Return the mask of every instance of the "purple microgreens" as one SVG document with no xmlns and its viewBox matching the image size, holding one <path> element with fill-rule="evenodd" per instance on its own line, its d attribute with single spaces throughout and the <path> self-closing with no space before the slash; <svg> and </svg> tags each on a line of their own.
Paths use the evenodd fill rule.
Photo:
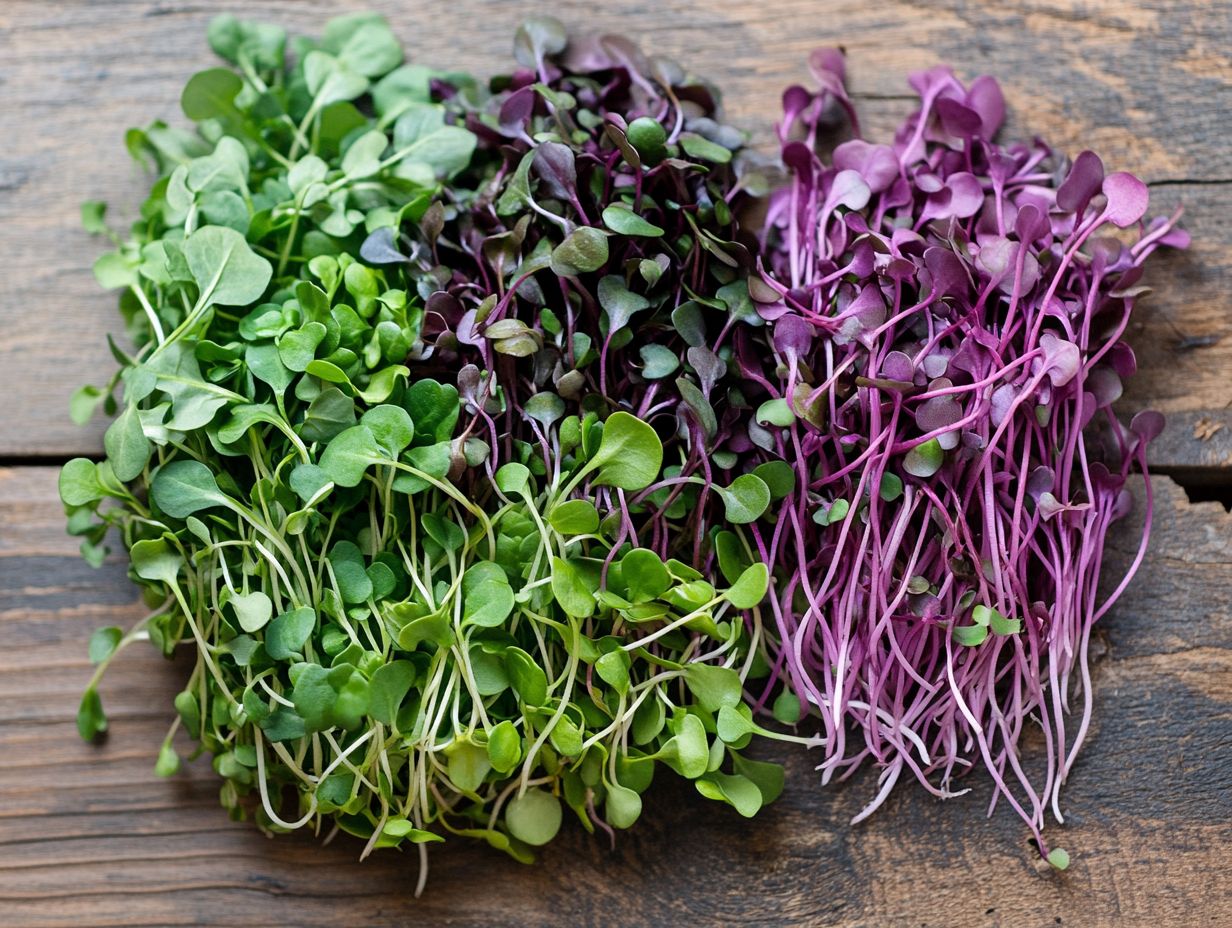
<svg viewBox="0 0 1232 928">
<path fill-rule="evenodd" d="M 753 194 L 770 186 L 771 176 L 743 146 L 743 134 L 720 122 L 714 95 L 705 84 L 666 61 L 651 59 L 619 37 L 569 39 L 552 19 L 537 18 L 521 27 L 514 46 L 522 70 L 492 79 L 488 92 L 468 92 L 448 99 L 451 116 L 479 139 L 473 163 L 491 175 L 479 195 L 458 196 L 447 187 L 436 226 L 411 221 L 370 232 L 361 254 L 393 274 L 400 262 L 427 305 L 418 354 L 425 374 L 455 381 L 464 400 L 462 435 L 484 438 L 489 450 L 482 469 L 490 473 L 509 461 L 554 467 L 571 451 L 554 439 L 556 421 L 579 423 L 623 409 L 648 422 L 662 438 L 674 478 L 644 496 L 645 512 L 630 514 L 616 495 L 604 494 L 624 538 L 694 564 L 710 558 L 709 532 L 733 504 L 726 486 L 756 463 L 773 438 L 751 441 L 744 425 L 757 411 L 741 398 L 738 332 L 770 333 L 748 288 L 757 240 L 739 230 L 737 216 Z M 858 208 L 872 195 L 866 181 L 853 169 L 830 189 L 830 209 Z M 800 318 L 792 337 L 797 358 L 809 351 L 813 327 Z"/>
<path fill-rule="evenodd" d="M 824 732 L 823 782 L 848 776 L 866 760 L 881 767 L 881 789 L 857 820 L 879 807 L 900 775 L 907 772 L 938 796 L 954 795 L 954 781 L 978 765 L 988 770 L 1002 798 L 1029 824 L 1043 854 L 1060 870 L 1069 863 L 1064 851 L 1049 852 L 1041 835 L 1048 806 L 1060 822 L 1059 794 L 1091 722 L 1089 652 L 1092 627 L 1122 592 L 1144 554 L 1150 511 L 1130 571 L 1102 601 L 1099 589 L 1110 525 L 1128 512 L 1130 470 L 1145 470 L 1145 445 L 1163 426 L 1157 413 L 1142 413 L 1126 428 L 1110 408 L 1135 366 L 1123 339 L 1145 261 L 1159 246 L 1187 244 L 1173 217 L 1142 224 L 1149 204 L 1146 185 L 1127 173 L 1106 174 L 1098 156 L 1083 151 L 1068 168 L 1043 142 L 997 144 L 1005 103 L 994 79 L 983 77 L 966 87 L 941 67 L 911 77 L 922 103 L 887 146 L 858 138 L 839 145 L 827 165 L 813 144 L 847 101 L 841 55 L 825 51 L 809 59 L 820 90 L 793 87 L 783 96 L 782 158 L 791 182 L 772 196 L 761 237 L 764 278 L 750 287 L 770 337 L 754 332 L 737 340 L 746 400 L 759 414 L 747 428 L 750 442 L 796 469 L 796 488 L 776 504 L 776 521 L 751 526 L 760 555 L 775 566 L 771 593 L 780 649 L 772 663 L 796 700 L 818 712 Z M 1019 746 L 1030 721 L 1043 727 L 1047 763 L 1028 770 Z M 1112 227 L 1137 230 L 1128 246 L 1111 237 Z M 777 685 L 762 690 L 762 708 L 780 699 Z"/>
</svg>

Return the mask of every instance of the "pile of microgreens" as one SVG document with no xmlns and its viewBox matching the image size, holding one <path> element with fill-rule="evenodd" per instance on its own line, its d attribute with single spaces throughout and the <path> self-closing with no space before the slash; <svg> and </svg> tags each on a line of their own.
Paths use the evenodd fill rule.
<svg viewBox="0 0 1232 928">
<path fill-rule="evenodd" d="M 1061 869 L 1069 862 L 1064 849 L 1049 851 L 1042 834 L 1047 808 L 1061 821 L 1059 794 L 1090 726 L 1092 698 L 1088 657 L 1093 626 L 1119 597 L 1143 557 L 1150 526 L 1150 485 L 1146 483 L 1147 514 L 1131 569 L 1100 599 L 1105 540 L 1133 503 L 1127 486 L 1132 468 L 1146 472 L 1145 447 L 1163 425 L 1158 413 L 1141 413 L 1127 426 L 1111 410 L 1136 362 L 1124 337 L 1148 257 L 1161 246 L 1185 247 L 1175 216 L 1146 224 L 1148 188 L 1128 173 L 1107 174 L 1091 151 L 1064 162 L 1042 142 L 1002 145 L 993 140 L 1005 114 L 998 83 L 984 76 L 965 86 L 943 67 L 911 77 L 922 102 L 888 144 L 846 140 L 823 162 L 816 149 L 840 110 L 855 116 L 845 92 L 842 54 L 824 49 L 811 58 L 819 92 L 793 87 L 786 92 L 779 140 L 791 183 L 773 195 L 763 236 L 766 275 L 753 286 L 759 312 L 772 326 L 771 344 L 741 337 L 736 355 L 744 375 L 762 387 L 754 442 L 792 462 L 799 481 L 770 530 L 752 526 L 758 554 L 774 565 L 775 669 L 820 716 L 826 732 L 822 782 L 849 775 L 870 759 L 880 768 L 879 791 L 855 821 L 873 813 L 905 772 L 939 797 L 954 796 L 954 780 L 979 765 L 997 785 L 989 812 L 1003 797 L 1030 826 L 1042 854 Z M 1020 741 L 1035 726 L 1042 730 L 1047 757 L 1039 770 L 1020 757 Z"/>
<path fill-rule="evenodd" d="M 604 230 L 565 218 L 548 182 L 508 163 L 522 149 L 559 151 L 574 143 L 611 160 L 579 127 L 615 124 L 518 75 L 494 81 L 528 88 L 494 97 L 470 78 L 408 64 L 383 19 L 363 14 L 330 21 L 321 40 L 287 43 L 281 29 L 220 16 L 209 28 L 211 47 L 234 66 L 195 74 L 180 101 L 196 132 L 156 124 L 128 134 L 130 151 L 160 174 L 127 240 L 112 234 L 97 203 L 84 208 L 86 227 L 116 242 L 94 267 L 101 284 L 119 290 L 133 352 L 112 344 L 120 369 L 106 387 L 79 390 L 72 411 L 83 420 L 100 401 L 114 418 L 105 435 L 106 460 L 74 459 L 62 471 L 60 491 L 87 558 L 100 561 L 106 531 L 117 528 L 152 613 L 128 632 L 102 628 L 90 642 L 97 671 L 83 699 L 78 728 L 88 738 L 107 728 L 96 684 L 126 643 L 146 637 L 167 654 L 191 641 L 198 656 L 156 770 L 176 772 L 175 731 L 184 728 L 225 779 L 221 801 L 238 817 L 252 809 L 264 829 L 339 828 L 379 847 L 473 835 L 523 861 L 556 834 L 566 805 L 588 830 L 630 827 L 657 768 L 666 766 L 748 817 L 782 790 L 782 768 L 742 756 L 757 727 L 743 698 L 744 680 L 765 675 L 759 609 L 769 578 L 740 529 L 767 509 L 771 488 L 753 474 L 714 489 L 722 515 L 709 520 L 721 571 L 691 567 L 698 538 L 689 496 L 702 478 L 680 475 L 690 453 L 669 429 L 668 460 L 648 409 L 620 400 L 634 372 L 592 375 L 594 354 L 624 366 L 629 335 L 613 309 L 675 308 L 681 286 L 713 304 L 749 262 L 706 272 L 732 216 L 716 206 L 734 182 L 680 156 L 725 163 L 710 141 L 680 134 L 681 106 L 656 112 L 655 159 L 630 207 L 661 210 L 690 234 L 640 252 L 650 224 L 614 202 L 602 211 Z M 541 20 L 518 34 L 547 81 L 563 75 L 543 60 L 543 43 L 564 48 L 558 25 Z M 484 139 L 486 114 L 525 111 L 508 145 Z M 525 213 L 512 230 L 478 239 L 478 216 Z M 535 334 L 513 326 L 521 311 L 552 318 Z M 684 76 L 670 72 L 640 82 L 667 95 Z M 371 252 L 382 242 L 410 246 L 404 259 Z M 555 393 L 513 360 L 554 376 Z M 612 135 L 606 147 L 636 161 L 627 143 Z M 611 60 L 591 72 L 614 82 Z M 578 213 L 583 195 L 561 182 Z M 582 170 L 593 192 L 603 175 Z M 679 201 L 648 199 L 662 187 Z M 574 77 L 575 100 L 590 99 Z"/>
</svg>

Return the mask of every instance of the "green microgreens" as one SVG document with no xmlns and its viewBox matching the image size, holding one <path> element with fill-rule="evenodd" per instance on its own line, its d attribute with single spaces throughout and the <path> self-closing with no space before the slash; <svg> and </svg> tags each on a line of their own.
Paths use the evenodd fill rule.
<svg viewBox="0 0 1232 928">
<path fill-rule="evenodd" d="M 375 849 L 444 840 L 450 834 L 479 838 L 523 861 L 556 834 L 567 806 L 587 830 L 630 827 L 659 764 L 695 782 L 700 793 L 750 815 L 782 790 L 782 770 L 741 754 L 758 727 L 743 700 L 745 680 L 770 672 L 761 654 L 761 607 L 769 576 L 738 527 L 762 516 L 783 476 L 769 470 L 716 487 L 731 526 L 715 539 L 726 584 L 717 588 L 691 567 L 637 544 L 635 517 L 666 501 L 657 523 L 687 537 L 679 460 L 664 468 L 664 448 L 653 427 L 625 411 L 569 416 L 528 402 L 525 414 L 540 423 L 541 446 L 513 442 L 494 453 L 484 423 L 511 412 L 490 373 L 479 371 L 474 392 L 431 379 L 423 372 L 436 347 L 426 336 L 429 297 L 444 283 L 436 266 L 372 268 L 354 257 L 367 237 L 477 197 L 499 164 L 471 165 L 476 136 L 453 121 L 433 83 L 464 94 L 473 81 L 407 65 L 382 19 L 359 14 L 335 20 L 288 65 L 282 30 L 221 17 L 210 27 L 211 45 L 238 70 L 211 69 L 191 79 L 181 101 L 198 134 L 156 125 L 129 133 L 129 149 L 161 172 L 127 241 L 108 229 L 99 203 L 83 208 L 84 225 L 117 245 L 94 268 L 101 284 L 118 290 L 135 353 L 113 350 L 121 369 L 105 388 L 85 387 L 73 397 L 73 417 L 83 421 L 99 403 L 112 415 L 101 463 L 77 458 L 62 469 L 60 492 L 87 559 L 100 563 L 106 531 L 117 529 L 152 612 L 129 632 L 103 628 L 89 643 L 96 671 L 82 700 L 78 729 L 89 739 L 107 728 L 97 684 L 111 659 L 132 640 L 148 639 L 167 654 L 190 643 L 197 657 L 155 768 L 163 776 L 179 769 L 171 737 L 182 727 L 223 777 L 222 805 L 272 831 L 325 826 L 359 836 Z M 604 235 L 578 228 L 550 256 L 563 273 L 593 270 Z M 639 312 L 642 305 L 615 281 L 598 289 L 611 314 Z M 607 210 L 603 221 L 626 236 L 661 232 L 636 215 Z M 634 121 L 629 136 L 650 151 L 654 132 Z M 681 143 L 712 159 L 722 152 L 699 137 Z M 528 336 L 510 325 L 508 345 Z"/>
<path fill-rule="evenodd" d="M 478 836 L 524 860 L 560 826 L 562 799 L 587 827 L 632 825 L 656 761 L 697 782 L 703 795 L 730 803 L 746 816 L 777 794 L 780 776 L 738 754 L 758 728 L 742 703 L 743 684 L 761 636 L 759 607 L 768 582 L 764 564 L 752 564 L 726 589 L 716 589 L 691 570 L 627 543 L 616 545 L 601 524 L 591 495 L 603 484 L 641 490 L 658 476 L 663 449 L 653 432 L 620 412 L 609 419 L 592 453 L 566 456 L 552 481 L 515 462 L 495 472 L 484 499 L 465 498 L 448 479 L 406 463 L 419 438 L 404 405 L 379 404 L 314 452 L 320 464 L 300 463 L 293 441 L 272 425 L 245 449 L 253 474 L 263 475 L 242 491 L 211 450 L 166 444 L 150 479 L 151 511 L 138 515 L 120 493 L 102 493 L 111 464 L 75 460 L 61 479 L 66 503 L 91 509 L 124 533 L 135 577 L 163 606 L 126 636 L 104 628 L 90 642 L 99 669 L 82 703 L 82 734 L 90 736 L 106 727 L 95 683 L 118 648 L 144 634 L 168 652 L 187 637 L 196 642 L 198 663 L 177 703 L 179 719 L 229 780 L 223 802 L 238 813 L 240 797 L 256 788 L 262 826 L 281 831 L 328 818 L 372 847 L 433 841 L 450 832 Z M 458 396 L 433 388 L 440 421 L 458 418 Z M 285 816 L 279 798 L 287 786 L 298 793 L 297 812 Z M 168 735 L 158 769 L 171 774 L 177 767 Z M 732 610 L 750 610 L 751 624 L 726 620 Z M 728 755 L 744 773 L 719 770 Z M 399 490 L 403 473 L 417 481 Z M 100 509 L 103 497 L 121 504 Z"/>
</svg>

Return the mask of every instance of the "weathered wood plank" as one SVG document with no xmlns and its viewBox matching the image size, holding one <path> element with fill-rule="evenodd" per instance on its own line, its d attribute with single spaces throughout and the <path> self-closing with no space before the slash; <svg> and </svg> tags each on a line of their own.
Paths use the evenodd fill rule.
<svg viewBox="0 0 1232 928">
<path fill-rule="evenodd" d="M 948 60 L 968 77 L 987 70 L 1003 80 L 1013 113 L 1009 133 L 1041 132 L 1070 153 L 1090 144 L 1114 164 L 1159 183 L 1154 193 L 1161 208 L 1183 199 L 1198 244 L 1188 256 L 1168 256 L 1151 275 L 1160 292 L 1143 305 L 1134 339 L 1144 369 L 1126 402 L 1197 415 L 1224 409 L 1232 400 L 1227 373 L 1232 363 L 1225 292 L 1232 268 L 1232 229 L 1223 220 L 1231 206 L 1232 158 L 1224 116 L 1232 107 L 1232 68 L 1224 52 L 1232 39 L 1232 17 L 1226 5 L 1184 0 L 1019 3 L 1009 8 L 951 0 L 870 4 L 855 0 L 788 0 L 754 5 L 745 0 L 594 3 L 563 0 L 553 10 L 575 29 L 620 30 L 722 83 L 731 117 L 767 145 L 781 87 L 806 78 L 805 56 L 817 44 L 842 44 L 849 50 L 851 80 L 870 136 L 884 138 L 907 111 L 904 77 L 912 70 Z M 225 9 L 313 32 L 329 14 L 369 7 L 386 12 L 416 58 L 487 73 L 506 66 L 511 32 L 524 10 L 520 5 L 455 0 L 447 17 L 434 5 L 386 0 L 261 0 L 207 4 L 145 0 L 47 2 L 8 0 L 0 8 L 0 75 L 6 102 L 0 110 L 0 249 L 7 267 L 0 279 L 0 391 L 9 405 L 0 439 L 0 457 L 56 456 L 99 451 L 103 422 L 80 430 L 66 419 L 67 396 L 83 381 L 103 382 L 112 369 L 103 334 L 118 327 L 112 299 L 96 290 L 89 269 L 99 247 L 76 228 L 82 199 L 104 197 L 123 220 L 133 216 L 147 182 L 128 161 L 120 143 L 124 128 L 157 117 L 177 121 L 179 91 L 191 72 L 214 63 L 203 39 L 208 16 Z M 1163 465 L 1206 469 L 1203 449 L 1178 434 L 1155 454 Z M 1177 344 L 1188 337 L 1222 338 L 1210 347 L 1185 351 Z"/>
<path fill-rule="evenodd" d="M 1232 465 L 1232 409 L 1225 409 L 1173 412 L 1168 414 L 1164 431 L 1148 450 L 1148 461 L 1151 466 L 1165 470 L 1187 485 L 1226 485 Z"/>
<path fill-rule="evenodd" d="M 358 864 L 359 845 L 347 838 L 322 849 L 309 835 L 265 839 L 249 825 L 230 823 L 215 801 L 218 780 L 204 760 L 169 781 L 155 778 L 151 768 L 187 667 L 135 646 L 114 665 L 102 689 L 112 723 L 109 739 L 99 747 L 80 743 L 73 725 L 77 697 L 89 673 L 83 646 L 93 626 L 133 622 L 141 612 L 118 555 L 96 572 L 77 559 L 72 541 L 60 533 L 54 469 L 0 470 L 0 746 L 0 921 L 12 926 L 283 925 L 495 924 L 804 925 L 963 928 L 967 926 L 1184 926 L 1215 923 L 1232 911 L 1232 769 L 1225 762 L 1232 726 L 1232 517 L 1216 504 L 1192 505 L 1169 479 L 1157 480 L 1156 532 L 1150 559 L 1099 637 L 1104 655 L 1096 664 L 1095 728 L 1064 796 L 1068 825 L 1052 829 L 1053 840 L 1074 852 L 1074 864 L 1066 874 L 1036 873 L 1021 822 L 1003 806 L 987 821 L 988 782 L 972 778 L 973 794 L 943 804 L 906 784 L 875 817 L 855 829 L 845 824 L 875 790 L 872 775 L 822 791 L 804 752 L 776 752 L 789 763 L 788 789 L 780 801 L 752 822 L 705 802 L 674 777 L 656 784 L 644 819 L 612 849 L 572 824 L 530 869 L 485 848 L 459 843 L 432 850 L 432 876 L 424 898 L 413 900 L 414 860 L 387 852 Z M 1113 543 L 1111 573 L 1126 564 L 1133 542 L 1129 532 Z"/>
</svg>

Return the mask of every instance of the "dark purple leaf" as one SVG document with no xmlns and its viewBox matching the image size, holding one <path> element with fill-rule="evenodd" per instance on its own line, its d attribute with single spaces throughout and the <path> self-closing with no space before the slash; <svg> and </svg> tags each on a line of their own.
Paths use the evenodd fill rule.
<svg viewBox="0 0 1232 928">
<path fill-rule="evenodd" d="M 515 91 L 506 98 L 501 105 L 499 113 L 499 122 L 502 132 L 511 136 L 516 136 L 523 132 L 526 121 L 531 117 L 538 99 L 538 95 L 534 89 L 528 86 Z"/>
<path fill-rule="evenodd" d="M 568 146 L 558 142 L 545 142 L 537 147 L 533 163 L 533 169 L 549 196 L 563 200 L 575 200 L 577 195 L 576 188 L 577 177 L 574 152 Z"/>
<path fill-rule="evenodd" d="M 924 251 L 924 259 L 931 281 L 931 288 L 937 297 L 964 297 L 969 289 L 969 280 L 966 269 L 961 261 L 950 249 L 934 246 Z"/>
<path fill-rule="evenodd" d="M 1063 210 L 1081 214 L 1092 197 L 1100 191 L 1104 178 L 1104 170 L 1102 160 L 1091 151 L 1083 151 L 1077 156 L 1065 180 L 1056 191 L 1057 206 Z"/>
<path fill-rule="evenodd" d="M 1019 208 L 1015 223 L 1015 230 L 1020 242 L 1031 244 L 1043 238 L 1050 232 L 1050 227 L 1046 217 L 1040 209 L 1033 204 L 1029 203 Z"/>
<path fill-rule="evenodd" d="M 1095 398 L 1100 407 L 1109 407 L 1120 398 L 1123 392 L 1123 387 L 1121 379 L 1111 367 L 1098 366 L 1091 370 L 1086 379 L 1084 386 Z"/>
<path fill-rule="evenodd" d="M 690 347 L 686 353 L 688 362 L 697 375 L 703 395 L 709 397 L 715 385 L 726 372 L 726 365 L 720 358 L 707 348 L 703 347 Z"/>
<path fill-rule="evenodd" d="M 811 347 L 815 334 L 814 326 L 798 315 L 788 313 L 778 318 L 774 323 L 773 338 L 775 349 L 781 353 L 799 358 L 807 354 Z"/>
<path fill-rule="evenodd" d="M 1153 410 L 1143 410 L 1135 415 L 1131 422 L 1130 428 L 1138 437 L 1141 442 L 1148 443 L 1158 437 L 1163 431 L 1165 424 L 1165 420 L 1162 414 Z"/>
<path fill-rule="evenodd" d="M 1049 378 L 1054 386 L 1061 386 L 1069 382 L 1077 374 L 1082 362 L 1081 353 L 1075 344 L 1050 332 L 1045 332 L 1040 337 L 1040 345 L 1044 353 L 1043 369 L 1047 371 Z"/>
<path fill-rule="evenodd" d="M 968 138 L 976 135 L 981 131 L 983 124 L 980 114 L 957 100 L 949 98 L 941 98 L 936 103 L 936 111 L 943 128 L 947 133 L 955 137 Z"/>
</svg>

